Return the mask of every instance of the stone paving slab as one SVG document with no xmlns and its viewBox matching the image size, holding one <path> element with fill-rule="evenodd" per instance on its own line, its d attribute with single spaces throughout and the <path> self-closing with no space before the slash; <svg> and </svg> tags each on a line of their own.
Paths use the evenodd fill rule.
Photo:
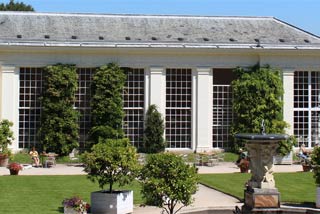
<svg viewBox="0 0 320 214">
<path fill-rule="evenodd" d="M 72 165 L 60 164 L 56 164 L 56 166 L 45 168 L 40 167 L 38 168 L 34 167 L 30 167 L 30 165 L 26 167 L 21 171 L 20 170 L 19 175 L 83 175 L 87 174 L 83 171 L 83 167 L 79 165 Z M 0 167 L 0 175 L 8 175 L 10 174 L 8 169 L 5 167 Z"/>
<path fill-rule="evenodd" d="M 197 192 L 194 196 L 194 200 L 193 204 L 187 207 L 182 208 L 181 213 L 186 213 L 189 211 L 206 208 L 209 207 L 223 207 L 231 209 L 237 206 L 241 207 L 243 204 L 239 202 L 239 200 L 233 197 L 214 190 L 203 185 L 199 185 L 199 188 Z M 134 209 L 134 213 L 141 214 L 147 214 L 160 213 L 162 209 L 155 207 L 147 206 L 145 207 L 135 207 Z"/>
</svg>

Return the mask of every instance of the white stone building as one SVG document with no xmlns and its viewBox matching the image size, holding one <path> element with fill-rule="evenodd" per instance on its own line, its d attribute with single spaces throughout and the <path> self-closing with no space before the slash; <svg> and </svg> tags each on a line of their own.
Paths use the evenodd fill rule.
<svg viewBox="0 0 320 214">
<path fill-rule="evenodd" d="M 284 119 L 291 125 L 287 134 L 294 134 L 310 148 L 320 139 L 320 38 L 312 34 L 272 17 L 220 17 L 174 16 L 118 15 L 38 13 L 30 12 L 0 12 L 0 70 L 1 74 L 0 105 L 1 119 L 8 119 L 14 122 L 13 130 L 16 138 L 12 148 L 16 150 L 30 147 L 37 142 L 37 130 L 39 123 L 41 108 L 38 98 L 41 92 L 42 80 L 42 67 L 59 63 L 75 64 L 78 68 L 79 78 L 79 89 L 75 106 L 82 114 L 80 121 L 80 143 L 85 143 L 86 133 L 90 126 L 89 90 L 91 77 L 94 68 L 114 61 L 125 68 L 128 78 L 124 95 L 126 117 L 124 123 L 124 129 L 134 145 L 141 145 L 144 115 L 149 104 L 156 104 L 165 118 L 166 130 L 166 140 L 170 149 L 185 149 L 201 151 L 228 147 L 229 129 L 232 119 L 230 84 L 233 78 L 232 69 L 238 66 L 246 67 L 258 64 L 263 65 L 267 64 L 282 70 L 284 89 Z"/>
</svg>

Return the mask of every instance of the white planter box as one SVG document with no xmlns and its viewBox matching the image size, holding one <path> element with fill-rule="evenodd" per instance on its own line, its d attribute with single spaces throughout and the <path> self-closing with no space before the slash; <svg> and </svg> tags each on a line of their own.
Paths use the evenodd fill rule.
<svg viewBox="0 0 320 214">
<path fill-rule="evenodd" d="M 316 208 L 320 208 L 320 187 L 317 187 L 316 198 Z"/>
<path fill-rule="evenodd" d="M 291 151 L 288 155 L 284 156 L 277 155 L 273 157 L 273 163 L 276 164 L 286 164 L 290 165 L 292 164 L 293 152 Z"/>
<path fill-rule="evenodd" d="M 107 192 L 99 191 L 95 192 L 91 192 L 91 210 L 92 214 L 122 214 L 133 213 L 133 191 L 120 191 L 114 192 L 111 194 Z"/>
</svg>

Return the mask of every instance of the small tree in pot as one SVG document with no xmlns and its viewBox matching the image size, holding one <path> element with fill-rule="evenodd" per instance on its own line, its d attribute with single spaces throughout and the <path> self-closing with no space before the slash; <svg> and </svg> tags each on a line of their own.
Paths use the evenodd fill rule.
<svg viewBox="0 0 320 214">
<path fill-rule="evenodd" d="M 84 154 L 84 158 L 85 170 L 88 174 L 88 178 L 93 182 L 97 181 L 102 191 L 94 192 L 91 195 L 92 213 L 129 213 L 133 211 L 133 200 L 132 191 L 114 191 L 113 186 L 116 182 L 121 186 L 129 183 L 134 180 L 138 167 L 136 148 L 131 145 L 128 139 L 106 139 L 100 138 L 98 143 L 92 147 L 92 152 Z M 124 199 L 129 200 L 125 205 L 121 206 L 115 204 L 117 202 L 124 201 Z M 103 190 L 104 186 L 109 184 L 109 190 Z M 107 204 L 106 200 L 110 200 L 111 206 Z M 121 207 L 125 210 L 120 211 L 116 209 Z M 114 199 L 110 199 L 111 195 L 116 195 Z M 118 199 L 120 196 L 121 200 Z"/>
<path fill-rule="evenodd" d="M 313 167 L 314 176 L 316 185 L 317 185 L 317 190 L 316 207 L 319 208 L 320 208 L 320 147 L 316 146 L 318 147 L 314 147 L 313 151 L 311 155 L 311 163 Z"/>
</svg>

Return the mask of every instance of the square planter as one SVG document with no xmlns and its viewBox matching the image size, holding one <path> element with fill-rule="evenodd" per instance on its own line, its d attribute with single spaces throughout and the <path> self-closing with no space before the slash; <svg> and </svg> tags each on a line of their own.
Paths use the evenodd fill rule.
<svg viewBox="0 0 320 214">
<path fill-rule="evenodd" d="M 317 187 L 316 192 L 316 208 L 320 208 L 320 187 Z"/>
<path fill-rule="evenodd" d="M 277 155 L 273 157 L 273 163 L 276 164 L 286 164 L 291 165 L 292 163 L 293 156 L 293 152 L 291 151 L 288 155 L 284 156 Z"/>
<path fill-rule="evenodd" d="M 133 213 L 133 191 L 115 191 L 111 193 L 104 191 L 98 191 L 96 192 L 92 192 L 91 195 L 91 212 L 94 214 L 124 214 Z"/>
</svg>

